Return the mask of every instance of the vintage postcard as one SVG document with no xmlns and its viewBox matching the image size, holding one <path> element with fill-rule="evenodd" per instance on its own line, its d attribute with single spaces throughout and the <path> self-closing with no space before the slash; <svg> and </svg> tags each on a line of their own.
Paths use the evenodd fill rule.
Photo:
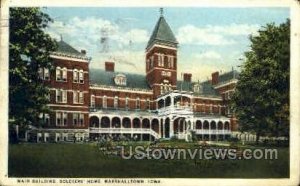
<svg viewBox="0 0 300 186">
<path fill-rule="evenodd" d="M 7 1 L 1 2 L 1 116 L 1 185 L 221 185 L 299 185 L 299 113 L 300 27 L 300 2 L 292 1 L 198 1 L 166 1 L 162 2 L 152 1 L 43 1 L 31 2 Z"/>
</svg>

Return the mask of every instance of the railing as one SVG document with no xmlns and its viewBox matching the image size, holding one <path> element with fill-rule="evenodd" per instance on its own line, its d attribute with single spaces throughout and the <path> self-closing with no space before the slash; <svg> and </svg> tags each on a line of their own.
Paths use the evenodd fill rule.
<svg viewBox="0 0 300 186">
<path fill-rule="evenodd" d="M 150 134 L 154 136 L 155 138 L 159 138 L 159 134 L 153 130 L 148 128 L 103 128 L 89 127 L 90 133 L 127 133 L 138 134 L 136 133 Z"/>
<path fill-rule="evenodd" d="M 219 130 L 215 130 L 203 129 L 197 129 L 195 130 L 196 134 L 217 134 L 215 135 L 219 134 L 223 134 L 225 135 L 227 134 L 231 134 L 231 130 L 221 130 L 223 129 Z"/>
<path fill-rule="evenodd" d="M 193 110 L 191 106 L 166 106 L 168 107 L 163 107 L 159 109 L 158 110 L 158 114 L 162 115 L 163 114 L 192 114 L 193 112 Z"/>
</svg>

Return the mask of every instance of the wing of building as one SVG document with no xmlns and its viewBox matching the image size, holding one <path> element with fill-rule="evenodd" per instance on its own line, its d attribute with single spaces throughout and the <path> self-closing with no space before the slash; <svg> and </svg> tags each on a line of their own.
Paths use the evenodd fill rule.
<svg viewBox="0 0 300 186">
<path fill-rule="evenodd" d="M 238 80 L 238 72 L 234 70 L 221 74 L 217 72 L 212 73 L 211 79 L 203 82 L 194 82 L 191 74 L 184 72 L 182 80 L 177 80 L 177 55 L 178 43 L 171 29 L 163 15 L 160 15 L 145 49 L 145 59 L 144 63 L 146 71 L 143 75 L 130 72 L 115 72 L 115 62 L 111 61 L 105 62 L 104 70 L 98 69 L 89 69 L 90 58 L 86 57 L 86 51 L 78 51 L 63 40 L 58 42 L 58 50 L 52 53 L 53 63 L 55 70 L 40 69 L 40 75 L 50 87 L 51 93 L 49 94 L 51 114 L 41 114 L 42 128 L 34 128 L 28 134 L 28 139 L 35 141 L 82 141 L 86 139 L 93 140 L 109 136 L 116 139 L 126 138 L 136 140 L 152 140 L 162 138 L 170 139 L 171 138 L 188 139 L 193 131 L 200 140 L 223 140 L 229 138 L 233 131 L 237 130 L 237 124 L 228 107 L 228 102 Z"/>
</svg>

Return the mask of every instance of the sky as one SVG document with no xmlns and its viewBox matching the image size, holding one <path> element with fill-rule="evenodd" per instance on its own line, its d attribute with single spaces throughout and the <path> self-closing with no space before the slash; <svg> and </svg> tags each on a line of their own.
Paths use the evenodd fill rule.
<svg viewBox="0 0 300 186">
<path fill-rule="evenodd" d="M 254 7 L 250 8 L 233 8 L 185 7 L 163 7 L 163 15 L 171 28 L 179 44 L 177 56 L 178 58 L 178 78 L 181 79 L 181 73 L 192 73 L 192 77 L 193 81 L 201 81 L 210 78 L 212 72 L 218 71 L 222 73 L 232 70 L 232 68 L 238 70 L 244 59 L 244 52 L 250 49 L 249 35 L 258 35 L 258 30 L 263 28 L 267 23 L 274 23 L 277 25 L 286 21 L 290 16 L 289 8 L 277 8 L 279 7 L 263 8 Z M 54 38 L 58 40 L 62 39 L 79 51 L 83 49 L 87 51 L 87 55 L 92 58 L 90 64 L 90 68 L 103 69 L 105 61 L 115 61 L 115 71 L 145 74 L 145 47 L 160 16 L 159 7 L 128 7 L 124 8 L 106 7 L 89 7 L 79 8 L 75 7 L 69 8 L 48 7 L 41 9 L 46 13 L 55 21 L 50 24 L 46 31 Z M 104 43 L 102 38 L 107 38 Z"/>
</svg>

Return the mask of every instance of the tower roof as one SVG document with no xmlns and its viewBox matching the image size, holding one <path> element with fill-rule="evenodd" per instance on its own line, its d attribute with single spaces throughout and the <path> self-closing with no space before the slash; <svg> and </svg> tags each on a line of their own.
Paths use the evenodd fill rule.
<svg viewBox="0 0 300 186">
<path fill-rule="evenodd" d="M 173 46 L 173 47 L 177 47 L 178 42 L 177 41 L 170 27 L 166 21 L 161 11 L 161 15 L 158 21 L 157 22 L 155 27 L 149 40 L 146 48 L 148 48 L 152 46 L 152 44 L 156 43 Z"/>
</svg>

